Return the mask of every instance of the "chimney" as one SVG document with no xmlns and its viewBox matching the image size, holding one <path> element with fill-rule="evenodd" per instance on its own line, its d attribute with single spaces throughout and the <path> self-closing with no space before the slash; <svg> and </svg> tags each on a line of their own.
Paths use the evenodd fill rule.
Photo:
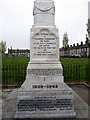
<svg viewBox="0 0 90 120">
<path fill-rule="evenodd" d="M 81 45 L 82 47 L 83 43 L 81 40 Z"/>
<path fill-rule="evenodd" d="M 73 44 L 73 47 L 75 47 L 75 44 Z"/>
<path fill-rule="evenodd" d="M 79 46 L 79 43 L 77 43 L 77 46 Z"/>
</svg>

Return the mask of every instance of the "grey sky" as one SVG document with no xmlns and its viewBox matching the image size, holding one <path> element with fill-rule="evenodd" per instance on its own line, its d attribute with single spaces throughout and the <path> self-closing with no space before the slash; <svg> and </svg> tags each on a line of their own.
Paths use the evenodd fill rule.
<svg viewBox="0 0 90 120">
<path fill-rule="evenodd" d="M 0 0 L 0 12 L 1 10 L 0 17 L 1 17 L 0 20 L 1 25 L 0 30 L 0 40 L 2 40 L 6 41 L 8 47 L 12 46 L 14 48 L 29 48 L 30 46 L 30 28 L 32 27 L 33 23 L 33 6 L 34 0 Z M 55 4 L 56 13 L 55 14 L 55 21 L 56 25 L 59 30 L 60 42 L 60 48 L 62 45 L 62 41 L 63 35 L 66 31 L 68 33 L 69 43 L 69 44 L 78 43 L 76 42 L 80 43 L 82 41 L 86 42 L 85 41 L 85 34 L 87 33 L 86 30 L 86 25 L 88 17 L 88 1 L 90 0 L 54 0 Z"/>
</svg>

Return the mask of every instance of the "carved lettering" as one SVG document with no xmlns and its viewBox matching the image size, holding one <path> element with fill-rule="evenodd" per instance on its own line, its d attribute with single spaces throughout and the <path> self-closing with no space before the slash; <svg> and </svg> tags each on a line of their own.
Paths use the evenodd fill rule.
<svg viewBox="0 0 90 120">
<path fill-rule="evenodd" d="M 38 58 L 39 56 L 39 59 L 41 55 L 41 58 L 48 58 L 48 57 L 52 58 L 56 58 L 59 56 L 55 53 L 58 53 L 57 44 L 57 40 L 55 39 L 57 39 L 54 34 L 50 34 L 50 31 L 45 29 L 46 30 L 42 29 L 44 30 L 41 30 L 41 32 L 36 34 L 35 36 L 34 34 L 33 41 L 33 47 L 34 51 L 33 49 L 33 55 Z M 47 53 L 50 52 L 50 54 Z M 43 53 L 44 52 L 46 53 Z"/>
<path fill-rule="evenodd" d="M 28 112 L 33 111 L 53 111 L 60 110 L 58 111 L 65 110 L 72 110 L 73 108 L 73 106 L 71 102 L 71 99 L 58 98 L 53 96 L 51 97 L 52 96 L 47 96 L 39 97 L 41 96 L 36 96 L 32 99 L 21 99 L 18 104 L 18 111 L 30 111 Z"/>
<path fill-rule="evenodd" d="M 58 75 L 62 74 L 62 70 L 58 69 L 28 69 L 28 74 L 33 75 L 45 76 L 46 75 L 55 75 L 53 76 Z M 42 54 L 45 55 L 47 54 Z"/>
<path fill-rule="evenodd" d="M 47 88 L 51 88 L 49 89 L 54 88 L 58 88 L 58 85 L 33 85 L 33 89 L 38 89 L 42 88 L 40 89 Z"/>
</svg>

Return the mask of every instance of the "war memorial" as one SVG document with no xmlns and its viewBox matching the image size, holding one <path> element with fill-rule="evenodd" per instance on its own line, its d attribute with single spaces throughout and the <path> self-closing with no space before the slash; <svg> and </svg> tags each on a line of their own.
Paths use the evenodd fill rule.
<svg viewBox="0 0 90 120">
<path fill-rule="evenodd" d="M 88 116 L 88 107 L 87 105 L 73 90 L 64 82 L 63 69 L 62 65 L 59 59 L 59 37 L 58 30 L 55 25 L 55 8 L 54 1 L 50 0 L 36 0 L 34 3 L 33 13 L 34 19 L 34 24 L 30 30 L 30 60 L 29 64 L 28 62 L 26 79 L 20 88 L 12 92 L 5 104 L 6 105 L 3 117 L 6 113 L 7 112 L 7 117 L 10 118 L 10 117 L 23 119 L 24 118 L 33 118 L 37 119 L 44 118 L 52 118 L 50 119 L 59 118 L 87 118 Z M 8 111 L 7 109 L 12 110 L 8 112 L 7 111 Z"/>
<path fill-rule="evenodd" d="M 55 9 L 54 2 L 51 0 L 36 0 L 34 3 L 33 15 L 34 17 L 34 24 L 31 29 L 30 32 L 30 50 L 31 48 L 30 57 L 30 62 L 28 63 L 26 80 L 25 81 L 19 90 L 18 96 L 18 100 L 16 112 L 15 118 L 58 118 L 67 117 L 65 118 L 71 117 L 75 117 L 74 104 L 74 99 L 71 88 L 70 88 L 64 83 L 63 70 L 62 66 L 59 60 L 59 37 L 58 30 L 55 25 Z"/>
</svg>

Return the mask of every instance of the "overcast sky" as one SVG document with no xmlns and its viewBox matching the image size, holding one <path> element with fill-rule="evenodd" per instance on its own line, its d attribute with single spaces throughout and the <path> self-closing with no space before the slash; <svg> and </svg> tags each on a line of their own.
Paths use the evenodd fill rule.
<svg viewBox="0 0 90 120">
<path fill-rule="evenodd" d="M 9 47 L 12 46 L 12 48 L 30 48 L 30 28 L 32 27 L 33 23 L 33 9 L 34 1 L 36 0 L 0 0 L 0 21 L 0 40 L 6 41 L 7 45 L 7 48 L 11 48 Z M 86 25 L 88 17 L 88 1 L 90 0 L 54 0 L 55 4 L 55 23 L 56 25 L 59 30 L 60 44 L 60 48 L 62 45 L 63 34 L 66 32 L 68 33 L 69 43 L 69 44 L 80 43 L 81 41 L 85 42 L 85 34 L 87 33 L 86 30 Z"/>
</svg>

